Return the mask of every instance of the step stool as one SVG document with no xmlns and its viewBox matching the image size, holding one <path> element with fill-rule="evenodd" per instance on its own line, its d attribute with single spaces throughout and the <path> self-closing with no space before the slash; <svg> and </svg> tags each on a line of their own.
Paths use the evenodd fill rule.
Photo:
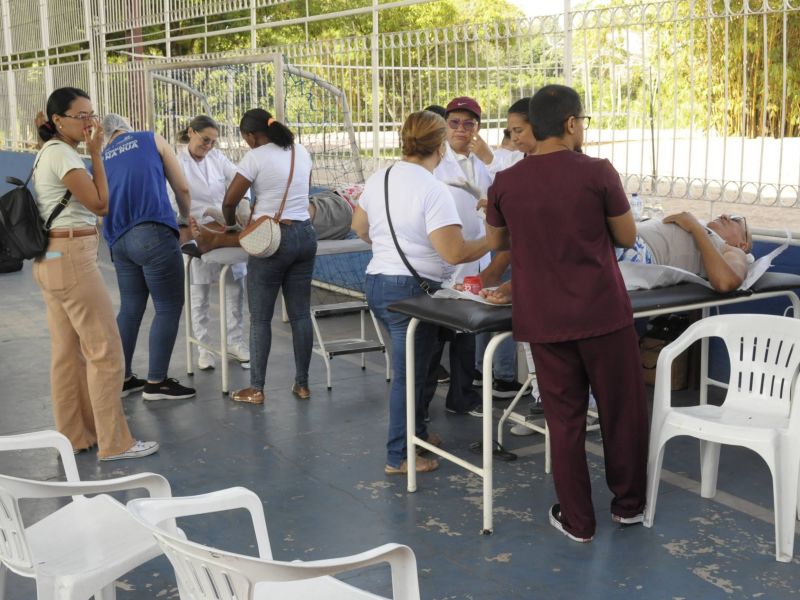
<svg viewBox="0 0 800 600">
<path fill-rule="evenodd" d="M 345 302 L 312 306 L 310 311 L 317 344 L 312 351 L 321 356 L 325 362 L 327 374 L 327 389 L 332 390 L 331 373 L 331 360 L 334 356 L 361 353 L 361 367 L 363 371 L 366 367 L 365 354 L 369 352 L 382 352 L 385 358 L 386 368 L 386 381 L 390 381 L 391 373 L 390 361 L 379 325 L 376 318 L 365 301 L 355 300 Z M 317 319 L 323 317 L 349 314 L 360 312 L 360 337 L 324 340 Z M 366 339 L 366 313 L 370 315 L 378 340 Z"/>
</svg>

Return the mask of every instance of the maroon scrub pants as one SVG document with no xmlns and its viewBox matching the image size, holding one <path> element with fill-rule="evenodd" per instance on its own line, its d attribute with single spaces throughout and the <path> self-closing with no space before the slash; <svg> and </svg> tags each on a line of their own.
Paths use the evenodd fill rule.
<svg viewBox="0 0 800 600">
<path fill-rule="evenodd" d="M 603 443 L 607 484 L 614 496 L 611 505 L 611 512 L 622 517 L 632 517 L 644 511 L 649 424 L 637 335 L 632 325 L 614 332 L 591 338 L 555 343 L 531 344 L 544 411 L 550 434 L 553 479 L 560 506 L 563 527 L 575 536 L 586 538 L 593 536 L 596 527 L 585 447 L 589 385 L 597 402 Z"/>
</svg>

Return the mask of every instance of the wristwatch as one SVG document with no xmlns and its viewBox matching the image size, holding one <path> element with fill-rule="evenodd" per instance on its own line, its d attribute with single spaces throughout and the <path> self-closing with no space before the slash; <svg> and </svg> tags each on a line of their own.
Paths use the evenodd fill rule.
<svg viewBox="0 0 800 600">
<path fill-rule="evenodd" d="M 188 227 L 189 225 L 189 218 L 178 214 L 177 217 L 177 222 L 180 228 L 181 227 Z"/>
</svg>

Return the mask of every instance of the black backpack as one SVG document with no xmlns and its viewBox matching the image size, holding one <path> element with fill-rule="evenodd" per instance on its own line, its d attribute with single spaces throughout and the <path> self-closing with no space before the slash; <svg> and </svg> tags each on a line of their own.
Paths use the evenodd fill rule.
<svg viewBox="0 0 800 600">
<path fill-rule="evenodd" d="M 17 187 L 0 197 L 0 245 L 4 250 L 4 257 L 19 260 L 36 258 L 45 253 L 48 243 L 48 232 L 53 222 L 69 203 L 71 192 L 67 191 L 50 215 L 46 223 L 42 221 L 36 202 L 28 184 L 38 164 L 38 158 L 31 172 L 24 182 L 14 177 L 6 177 L 6 182 Z"/>
</svg>

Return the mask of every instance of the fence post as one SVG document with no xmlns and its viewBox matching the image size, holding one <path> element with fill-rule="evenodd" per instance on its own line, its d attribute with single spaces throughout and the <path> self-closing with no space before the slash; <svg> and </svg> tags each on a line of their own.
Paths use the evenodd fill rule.
<svg viewBox="0 0 800 600">
<path fill-rule="evenodd" d="M 571 8 L 571 0 L 564 0 L 563 16 L 564 20 L 563 24 L 564 28 L 564 55 L 563 59 L 564 79 L 565 85 L 572 86 L 573 75 L 572 62 L 572 24 L 570 16 Z"/>
<path fill-rule="evenodd" d="M 16 82 L 13 68 L 6 71 L 8 112 L 9 117 L 8 128 L 6 132 L 6 145 L 10 149 L 14 147 L 20 140 L 20 134 L 19 121 L 17 113 Z M 0 18 L 2 23 L 4 46 L 2 50 L 4 54 L 9 57 L 13 54 L 10 21 L 10 0 L 0 0 Z"/>
<path fill-rule="evenodd" d="M 380 153 L 380 138 L 379 83 L 379 13 L 378 0 L 373 0 L 372 9 L 371 61 L 372 87 L 372 106 L 373 158 L 375 163 L 372 169 L 377 168 Z"/>
</svg>

